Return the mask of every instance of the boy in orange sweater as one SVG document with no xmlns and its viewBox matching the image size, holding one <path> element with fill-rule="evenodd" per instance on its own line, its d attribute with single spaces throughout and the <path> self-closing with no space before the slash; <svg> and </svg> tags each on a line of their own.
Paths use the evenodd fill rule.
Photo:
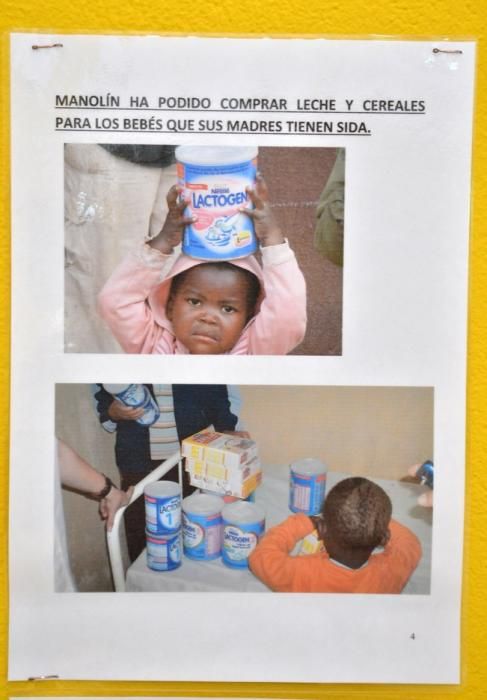
<svg viewBox="0 0 487 700">
<path fill-rule="evenodd" d="M 275 591 L 286 592 L 373 593 L 400 593 L 415 569 L 421 557 L 421 547 L 417 538 L 410 530 L 391 519 L 392 509 L 391 501 L 382 488 L 369 480 L 361 477 L 351 477 L 340 482 L 328 493 L 321 516 L 311 517 L 301 514 L 294 515 L 270 530 L 261 540 L 250 556 L 249 565 L 254 574 Z M 313 554 L 304 556 L 292 556 L 291 552 L 299 541 L 314 531 L 325 547 Z"/>
</svg>

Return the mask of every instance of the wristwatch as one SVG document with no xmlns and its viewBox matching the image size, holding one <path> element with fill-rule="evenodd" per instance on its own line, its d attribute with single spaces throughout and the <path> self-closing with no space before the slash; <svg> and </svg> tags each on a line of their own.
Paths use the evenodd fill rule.
<svg viewBox="0 0 487 700">
<path fill-rule="evenodd" d="M 105 479 L 105 484 L 101 491 L 95 494 L 94 493 L 94 498 L 99 501 L 103 500 L 109 493 L 114 485 L 112 482 L 106 475 L 102 474 L 102 475 Z"/>
</svg>

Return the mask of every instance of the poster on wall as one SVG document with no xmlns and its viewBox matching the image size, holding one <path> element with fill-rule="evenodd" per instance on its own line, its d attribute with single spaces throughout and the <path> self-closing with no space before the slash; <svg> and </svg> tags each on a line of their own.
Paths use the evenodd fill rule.
<svg viewBox="0 0 487 700">
<path fill-rule="evenodd" d="M 465 460 L 466 331 L 475 41 L 45 35 L 11 34 L 12 216 L 12 394 L 11 411 L 9 680 L 51 676 L 59 679 L 340 683 L 460 683 L 460 629 Z M 26 408 L 35 402 L 41 407 L 28 421 Z"/>
</svg>

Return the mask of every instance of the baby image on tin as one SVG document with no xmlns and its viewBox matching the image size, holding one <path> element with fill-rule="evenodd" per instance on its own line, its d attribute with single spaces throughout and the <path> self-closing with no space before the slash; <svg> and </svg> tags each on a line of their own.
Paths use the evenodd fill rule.
<svg viewBox="0 0 487 700">
<path fill-rule="evenodd" d="M 61 472 L 63 491 L 56 532 L 65 545 L 57 550 L 56 572 L 68 572 L 56 578 L 56 591 L 209 592 L 390 594 L 429 595 L 431 576 L 434 470 L 433 455 L 433 388 L 427 387 L 152 384 L 127 384 L 57 384 L 56 389 L 56 436 L 96 470 L 103 468 L 111 488 L 99 474 L 84 494 L 68 492 Z M 62 585 L 67 579 L 73 583 L 69 589 Z M 106 531 L 98 515 L 105 518 Z"/>
<path fill-rule="evenodd" d="M 339 148 L 319 148 L 232 146 L 185 146 L 65 144 L 65 352 L 129 353 L 134 354 L 341 355 L 345 151 Z"/>
</svg>

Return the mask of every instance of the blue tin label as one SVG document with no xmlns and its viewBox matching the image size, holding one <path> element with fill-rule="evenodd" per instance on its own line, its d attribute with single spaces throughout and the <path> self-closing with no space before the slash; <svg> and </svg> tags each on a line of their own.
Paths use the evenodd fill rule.
<svg viewBox="0 0 487 700">
<path fill-rule="evenodd" d="M 254 184 L 256 173 L 256 161 L 252 160 L 239 163 L 219 165 L 198 165 L 178 162 L 178 176 L 180 185 L 184 188 L 184 195 L 189 202 L 184 215 L 197 217 L 197 221 L 193 224 L 186 226 L 183 238 L 183 252 L 192 257 L 205 260 L 228 260 L 247 256 L 255 252 L 257 244 L 252 220 L 244 214 L 239 212 L 239 208 L 248 208 L 250 201 L 245 188 Z"/>
<path fill-rule="evenodd" d="M 144 495 L 145 502 L 146 524 L 146 528 L 149 533 L 160 535 L 172 534 L 178 531 L 181 526 L 181 495 L 165 497 L 157 496 Z"/>
<path fill-rule="evenodd" d="M 181 564 L 182 553 L 181 538 L 181 531 L 174 535 L 162 537 L 153 535 L 149 533 L 146 534 L 147 558 L 147 566 L 152 569 L 158 571 L 169 571 L 178 568 Z"/>
<path fill-rule="evenodd" d="M 326 472 L 321 474 L 311 475 L 303 475 L 291 469 L 290 476 L 290 491 L 289 506 L 290 510 L 296 513 L 303 513 L 307 515 L 316 515 L 320 513 L 324 502 L 326 486 Z"/>
<path fill-rule="evenodd" d="M 154 424 L 160 417 L 160 413 L 159 408 L 155 400 L 150 393 L 147 388 L 144 402 L 139 406 L 144 409 L 144 414 L 139 418 L 135 421 L 144 426 L 150 426 Z"/>
<path fill-rule="evenodd" d="M 120 401 L 125 405 L 135 408 L 144 408 L 144 413 L 135 421 L 143 426 L 149 426 L 156 422 L 160 416 L 160 412 L 157 403 L 146 386 L 139 384 L 130 384 L 123 390 L 115 394 Z"/>
<path fill-rule="evenodd" d="M 222 559 L 223 563 L 232 568 L 248 568 L 248 557 L 257 544 L 265 529 L 265 521 L 262 520 L 254 523 L 245 524 L 241 523 L 237 524 L 230 523 L 224 520 L 223 523 L 223 542 Z"/>
<path fill-rule="evenodd" d="M 200 560 L 212 560 L 221 556 L 222 544 L 222 519 L 220 513 L 208 515 L 202 515 L 183 512 L 183 542 L 184 554 L 190 558 Z"/>
</svg>

